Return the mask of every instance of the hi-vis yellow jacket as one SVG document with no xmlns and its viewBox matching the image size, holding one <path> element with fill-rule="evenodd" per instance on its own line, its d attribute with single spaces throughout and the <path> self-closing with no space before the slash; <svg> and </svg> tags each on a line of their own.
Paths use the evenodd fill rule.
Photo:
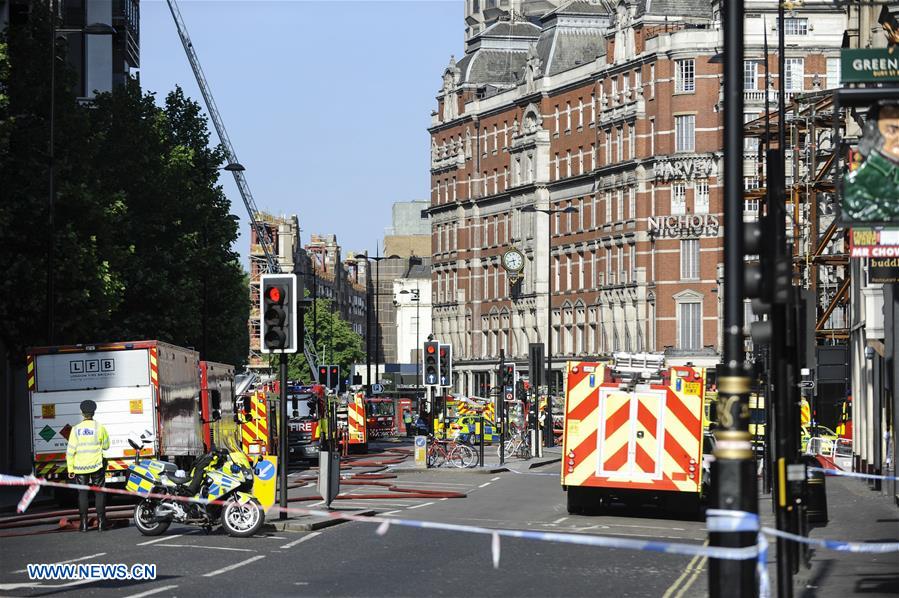
<svg viewBox="0 0 899 598">
<path fill-rule="evenodd" d="M 94 472 L 103 467 L 103 450 L 109 449 L 110 445 L 108 434 L 104 426 L 95 420 L 84 420 L 72 429 L 69 436 L 66 457 L 68 473 L 83 474 Z"/>
</svg>

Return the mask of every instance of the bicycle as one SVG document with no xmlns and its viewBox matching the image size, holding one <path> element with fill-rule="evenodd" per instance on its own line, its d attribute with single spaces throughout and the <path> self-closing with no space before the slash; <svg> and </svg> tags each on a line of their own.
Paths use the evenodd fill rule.
<svg viewBox="0 0 899 598">
<path fill-rule="evenodd" d="M 454 467 L 461 468 L 472 467 L 477 464 L 477 455 L 473 449 L 469 446 L 456 440 L 446 441 L 437 440 L 433 435 L 428 437 L 427 460 L 428 467 L 440 467 L 447 463 Z"/>
<path fill-rule="evenodd" d="M 514 456 L 526 460 L 531 458 L 531 454 L 530 439 L 529 435 L 524 432 L 519 432 L 514 436 L 505 442 L 505 450 L 503 454 L 502 449 L 502 444 L 497 446 L 497 457 L 503 456 L 504 460 L 509 459 Z"/>
</svg>

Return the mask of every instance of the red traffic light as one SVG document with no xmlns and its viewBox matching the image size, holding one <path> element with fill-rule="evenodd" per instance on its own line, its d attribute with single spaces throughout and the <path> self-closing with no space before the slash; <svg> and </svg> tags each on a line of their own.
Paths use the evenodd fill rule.
<svg viewBox="0 0 899 598">
<path fill-rule="evenodd" d="M 432 354 L 435 352 L 435 347 L 432 345 L 427 345 L 426 348 L 427 353 Z"/>
<path fill-rule="evenodd" d="M 282 292 L 280 287 L 275 286 L 271 286 L 266 291 L 268 299 L 273 302 L 278 303 L 282 302 Z"/>
<path fill-rule="evenodd" d="M 446 356 L 446 349 L 442 348 L 440 350 L 440 356 L 442 357 Z"/>
</svg>

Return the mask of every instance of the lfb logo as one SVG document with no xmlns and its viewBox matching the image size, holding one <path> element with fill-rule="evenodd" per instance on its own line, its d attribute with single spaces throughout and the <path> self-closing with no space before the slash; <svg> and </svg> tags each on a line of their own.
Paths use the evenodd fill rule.
<svg viewBox="0 0 899 598">
<path fill-rule="evenodd" d="M 115 361 L 111 358 L 104 358 L 102 359 L 75 360 L 69 361 L 70 374 L 100 373 L 115 372 Z"/>
</svg>

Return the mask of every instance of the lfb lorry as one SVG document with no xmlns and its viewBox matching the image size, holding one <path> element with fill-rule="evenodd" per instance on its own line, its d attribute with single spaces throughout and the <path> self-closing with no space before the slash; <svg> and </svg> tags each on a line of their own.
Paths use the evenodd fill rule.
<svg viewBox="0 0 899 598">
<path fill-rule="evenodd" d="M 111 446 L 105 453 L 107 482 L 124 482 L 127 467 L 134 461 L 135 451 L 127 440 L 137 434 L 144 439 L 141 456 L 173 462 L 180 468 L 189 470 L 191 463 L 204 452 L 204 420 L 202 413 L 200 362 L 198 352 L 157 341 L 146 341 L 31 348 L 27 354 L 27 380 L 32 416 L 32 443 L 35 475 L 50 479 L 66 478 L 66 451 L 70 430 L 81 421 L 80 402 L 90 399 L 97 403 L 95 419 L 107 428 Z"/>
</svg>

